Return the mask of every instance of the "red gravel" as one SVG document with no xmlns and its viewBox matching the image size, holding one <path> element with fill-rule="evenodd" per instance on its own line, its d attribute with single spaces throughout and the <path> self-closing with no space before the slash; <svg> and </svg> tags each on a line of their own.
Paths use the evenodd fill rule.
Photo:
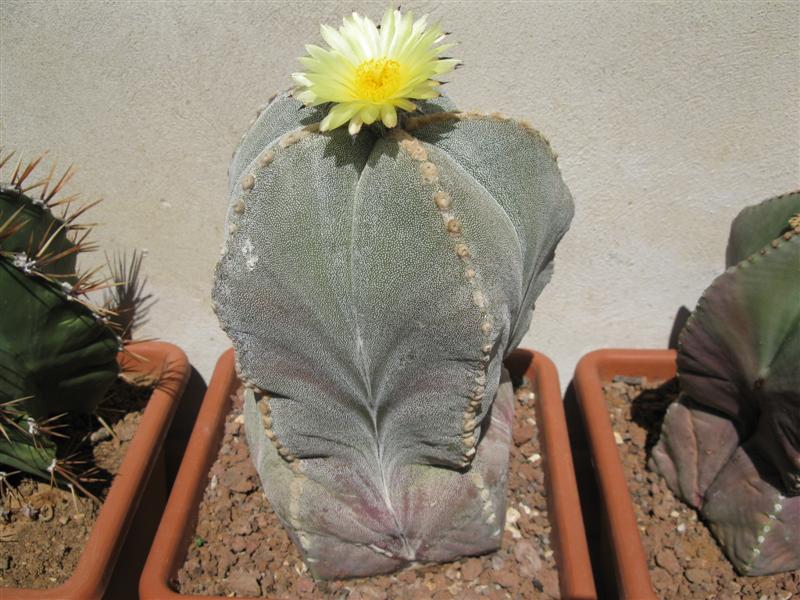
<svg viewBox="0 0 800 600">
<path fill-rule="evenodd" d="M 558 578 L 549 539 L 550 533 L 544 490 L 543 473 L 534 410 L 528 388 L 518 388 L 510 463 L 507 523 L 502 548 L 495 553 L 444 564 L 424 565 L 389 575 L 333 582 L 314 582 L 260 489 L 256 472 L 251 462 L 244 434 L 241 413 L 241 393 L 234 398 L 234 409 L 227 418 L 224 438 L 199 510 L 198 523 L 184 563 L 173 584 L 182 594 L 206 594 L 226 596 L 264 596 L 307 599 L 330 598 L 354 600 L 417 599 L 423 600 L 490 598 L 559 598 Z"/>
<path fill-rule="evenodd" d="M 93 416 L 73 415 L 67 420 L 63 432 L 68 432 L 79 443 L 80 459 L 88 461 L 84 468 L 95 467 L 101 470 L 92 476 L 97 482 L 85 483 L 100 502 L 95 501 L 79 493 L 73 494 L 21 473 L 8 478 L 0 493 L 0 587 L 49 588 L 62 584 L 71 577 L 98 516 L 103 501 L 123 460 L 129 444 L 135 433 L 151 393 L 151 388 L 133 386 L 119 378 L 99 410 L 114 433 L 114 438 Z M 0 471 L 9 469 L 0 464 Z M 5 596 L 0 588 L 0 599 Z"/>
</svg>

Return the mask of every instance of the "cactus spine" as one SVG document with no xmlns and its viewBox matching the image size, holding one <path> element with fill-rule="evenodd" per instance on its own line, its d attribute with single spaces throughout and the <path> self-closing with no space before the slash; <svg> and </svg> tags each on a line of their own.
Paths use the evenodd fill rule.
<svg viewBox="0 0 800 600">
<path fill-rule="evenodd" d="M 70 472 L 68 460 L 57 457 L 58 416 L 68 412 L 92 412 L 118 374 L 116 355 L 122 342 L 108 322 L 111 312 L 90 303 L 87 294 L 104 286 L 104 282 L 96 279 L 97 270 L 79 275 L 76 266 L 77 254 L 93 248 L 85 239 L 91 229 L 76 221 L 93 203 L 73 210 L 76 196 L 57 197 L 74 173 L 71 167 L 52 185 L 55 166 L 44 179 L 30 183 L 30 178 L 41 160 L 41 156 L 24 165 L 19 160 L 8 183 L 0 184 L 0 463 L 45 478 L 78 483 Z M 0 160 L 0 170 L 10 161 L 10 154 Z M 61 206 L 64 214 L 57 217 L 54 209 Z"/>
</svg>

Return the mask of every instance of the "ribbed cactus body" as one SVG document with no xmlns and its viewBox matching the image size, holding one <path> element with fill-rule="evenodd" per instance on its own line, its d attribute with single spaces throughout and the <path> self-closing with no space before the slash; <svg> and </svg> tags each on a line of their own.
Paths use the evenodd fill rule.
<svg viewBox="0 0 800 600">
<path fill-rule="evenodd" d="M 503 358 L 519 341 L 527 329 L 534 300 L 550 276 L 554 248 L 571 221 L 573 204 L 546 141 L 529 127 L 502 117 L 450 112 L 447 101 L 425 107 L 433 113 L 409 119 L 394 131 L 365 130 L 353 139 L 343 129 L 320 135 L 315 125 L 321 114 L 284 95 L 268 105 L 245 136 L 232 161 L 227 237 L 213 288 L 217 312 L 236 349 L 238 366 L 245 381 L 267 395 L 248 397 L 246 411 L 248 438 L 269 499 L 302 548 L 314 573 L 325 578 L 388 571 L 414 560 L 445 560 L 489 550 L 499 545 L 505 511 L 505 481 L 513 404 L 508 384 L 501 386 Z"/>
<path fill-rule="evenodd" d="M 0 436 L 0 471 L 7 471 L 8 467 L 38 476 L 44 479 L 49 479 L 51 475 L 51 470 L 57 455 L 57 447 L 53 440 L 39 431 L 36 421 L 23 411 L 16 411 L 13 405 L 4 407 L 3 423 L 4 435 Z"/>
<path fill-rule="evenodd" d="M 0 186 L 0 217 L 8 218 L 17 213 L 16 222 L 23 221 L 27 224 L 17 231 L 3 238 L 0 248 L 3 252 L 24 254 L 30 258 L 31 251 L 47 243 L 47 251 L 54 255 L 62 253 L 74 246 L 68 238 L 67 231 L 62 220 L 58 218 L 43 203 L 38 202 L 13 187 Z M 68 254 L 48 264 L 47 273 L 58 275 L 68 282 L 73 281 L 76 270 L 76 254 Z"/>
<path fill-rule="evenodd" d="M 703 512 L 732 562 L 741 573 L 756 575 L 800 568 L 800 348 L 800 225 L 789 224 L 800 211 L 800 192 L 775 198 L 744 210 L 733 223 L 727 254 L 729 268 L 708 287 L 681 336 L 677 365 L 683 395 L 667 412 L 660 440 L 653 452 L 655 463 L 675 492 Z"/>
<path fill-rule="evenodd" d="M 68 412 L 92 412 L 118 374 L 116 358 L 119 342 L 115 333 L 90 309 L 71 294 L 72 285 L 77 281 L 73 243 L 68 237 L 66 224 L 54 215 L 44 203 L 35 201 L 13 187 L 3 186 L 0 190 L 0 226 L 5 225 L 0 240 L 0 404 L 4 410 L 1 424 L 8 435 L 0 437 L 0 462 L 46 477 L 46 468 L 55 456 L 55 445 L 44 435 L 39 435 L 37 423 L 38 419 Z"/>
<path fill-rule="evenodd" d="M 120 343 L 113 331 L 85 306 L 68 298 L 56 284 L 31 277 L 6 261 L 0 261 L 0 366 L 3 376 L 0 380 L 0 401 L 26 398 L 22 404 L 27 413 L 38 418 L 66 412 L 92 413 L 119 372 L 116 357 Z"/>
</svg>

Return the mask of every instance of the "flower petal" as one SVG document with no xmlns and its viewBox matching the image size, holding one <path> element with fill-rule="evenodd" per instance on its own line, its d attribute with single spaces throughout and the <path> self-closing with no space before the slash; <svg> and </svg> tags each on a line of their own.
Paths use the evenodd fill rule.
<svg viewBox="0 0 800 600">
<path fill-rule="evenodd" d="M 356 116 L 352 118 L 348 127 L 348 130 L 351 135 L 356 135 L 360 130 L 363 122 L 360 117 Z"/>
<path fill-rule="evenodd" d="M 398 119 L 396 110 L 394 106 L 390 104 L 386 104 L 381 106 L 381 120 L 386 127 L 391 128 L 395 127 L 397 125 Z"/>
<path fill-rule="evenodd" d="M 319 29 L 328 48 L 310 44 L 305 46 L 307 55 L 300 59 L 305 71 L 292 74 L 292 79 L 298 87 L 293 95 L 309 107 L 334 102 L 333 108 L 320 124 L 322 131 L 333 129 L 349 121 L 348 130 L 355 135 L 364 124 L 369 125 L 379 120 L 387 127 L 396 127 L 399 121 L 398 110 L 413 111 L 417 109 L 412 100 L 438 98 L 440 83 L 433 78 L 450 72 L 461 62 L 454 58 L 439 58 L 455 44 L 442 43 L 445 36 L 439 23 L 428 24 L 427 14 L 415 19 L 413 13 L 390 9 L 384 12 L 379 28 L 370 18 L 355 12 L 343 18 L 339 30 L 324 24 Z"/>
<path fill-rule="evenodd" d="M 320 130 L 323 131 L 334 129 L 342 125 L 357 113 L 359 109 L 359 105 L 349 104 L 336 104 L 322 121 L 320 124 Z"/>
<path fill-rule="evenodd" d="M 368 125 L 373 123 L 377 120 L 380 115 L 381 109 L 381 105 L 372 104 L 367 106 L 360 111 L 359 115 L 363 122 L 363 123 Z"/>
</svg>

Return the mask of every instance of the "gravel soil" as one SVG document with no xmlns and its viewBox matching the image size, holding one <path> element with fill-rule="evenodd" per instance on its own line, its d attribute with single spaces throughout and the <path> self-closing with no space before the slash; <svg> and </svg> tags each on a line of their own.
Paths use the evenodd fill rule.
<svg viewBox="0 0 800 600">
<path fill-rule="evenodd" d="M 423 565 L 390 575 L 330 582 L 314 581 L 263 494 L 248 451 L 243 428 L 241 391 L 233 398 L 234 407 L 226 421 L 224 438 L 199 509 L 198 522 L 183 565 L 172 584 L 182 594 L 310 599 L 331 598 L 352 600 L 482 598 L 559 598 L 558 579 L 550 543 L 542 464 L 532 394 L 525 384 L 515 391 L 517 398 L 510 463 L 507 522 L 501 549 L 495 553 L 444 564 Z"/>
<path fill-rule="evenodd" d="M 606 385 L 604 391 L 610 411 L 613 430 L 619 449 L 649 564 L 650 576 L 658 597 L 671 600 L 685 599 L 750 598 L 757 600 L 785 600 L 800 596 L 800 571 L 769 576 L 749 577 L 738 576 L 697 512 L 674 496 L 658 473 L 649 470 L 647 466 L 650 450 L 657 441 L 666 407 L 677 397 L 678 389 L 676 379 L 662 384 L 650 383 L 643 379 L 624 377 Z"/>
<path fill-rule="evenodd" d="M 0 587 L 47 588 L 62 584 L 72 575 L 116 473 L 123 460 L 128 444 L 136 431 L 152 388 L 136 386 L 119 379 L 97 412 L 110 427 L 113 434 L 93 416 L 76 416 L 66 421 L 62 432 L 70 432 L 72 443 L 77 444 L 75 460 L 86 462 L 72 466 L 74 471 L 86 473 L 96 467 L 96 471 L 86 474 L 83 483 L 95 500 L 81 493 L 52 487 L 46 482 L 19 474 L 8 477 L 0 490 Z"/>
</svg>

